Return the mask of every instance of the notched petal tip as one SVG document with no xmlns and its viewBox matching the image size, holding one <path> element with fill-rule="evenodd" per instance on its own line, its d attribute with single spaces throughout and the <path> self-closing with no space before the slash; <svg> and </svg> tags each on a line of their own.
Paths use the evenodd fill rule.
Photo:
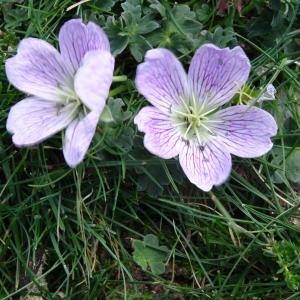
<svg viewBox="0 0 300 300">
<path fill-rule="evenodd" d="M 143 95 L 152 105 L 158 108 L 165 113 L 168 112 L 170 105 L 179 101 L 179 97 L 188 93 L 187 75 L 181 63 L 171 51 L 163 48 L 159 48 L 155 49 L 152 49 L 147 52 L 144 63 L 140 64 L 137 69 L 135 81 L 136 87 L 139 93 Z"/>
<path fill-rule="evenodd" d="M 104 50 L 110 52 L 110 46 L 109 41 L 107 36 L 100 26 L 92 22 L 85 24 L 79 19 L 74 19 L 76 20 L 71 20 L 64 23 L 60 30 L 59 35 L 59 44 L 61 53 L 67 65 L 70 72 L 75 73 L 79 67 L 83 58 L 88 51 L 99 50 Z"/>
<path fill-rule="evenodd" d="M 59 87 L 66 84 L 69 74 L 59 53 L 54 47 L 45 41 L 34 38 L 25 38 L 19 43 L 17 54 L 14 56 L 6 60 L 5 67 L 7 77 L 10 83 L 20 90 L 27 94 L 32 95 L 48 100 L 60 102 Z"/>
<path fill-rule="evenodd" d="M 198 97 L 200 101 L 204 102 L 213 107 L 217 107 L 223 105 L 231 99 L 245 83 L 249 76 L 250 70 L 250 62 L 244 51 L 239 46 L 232 49 L 226 48 L 220 48 L 211 44 L 205 44 L 197 50 L 192 59 L 188 73 L 189 84 L 194 94 Z"/>
<path fill-rule="evenodd" d="M 145 62 L 146 60 L 163 59 L 165 55 L 171 55 L 175 57 L 177 59 L 173 52 L 165 48 L 154 48 L 156 49 L 151 49 L 146 52 L 145 57 Z"/>
</svg>

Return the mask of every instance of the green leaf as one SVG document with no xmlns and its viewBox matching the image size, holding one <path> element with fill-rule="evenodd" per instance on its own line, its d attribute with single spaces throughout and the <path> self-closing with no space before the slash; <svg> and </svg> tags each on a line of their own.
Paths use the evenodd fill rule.
<svg viewBox="0 0 300 300">
<path fill-rule="evenodd" d="M 112 7 L 116 4 L 117 1 L 118 3 L 118 0 L 104 0 L 106 1 L 100 0 L 96 0 L 95 3 L 93 3 L 97 8 L 102 10 L 105 11 L 110 11 Z"/>
<path fill-rule="evenodd" d="M 189 9 L 191 8 L 187 5 L 174 5 L 174 6 L 171 11 L 174 17 L 173 22 L 176 20 L 177 26 L 174 25 L 174 32 L 178 32 L 178 27 L 182 28 L 180 29 L 187 34 L 192 36 L 200 32 L 202 28 L 202 24 L 196 20 L 196 14 Z"/>
<path fill-rule="evenodd" d="M 110 39 L 112 51 L 116 55 L 122 53 L 128 45 L 133 57 L 139 62 L 143 59 L 145 52 L 152 47 L 146 37 L 150 33 L 151 33 L 160 27 L 160 24 L 154 20 L 151 10 L 142 11 L 142 3 L 138 0 L 127 0 L 121 4 L 123 11 L 119 19 L 115 19 L 114 17 L 108 17 L 106 22 L 105 29 Z"/>
<path fill-rule="evenodd" d="M 131 117 L 132 113 L 131 112 L 127 110 L 123 110 L 123 108 L 125 105 L 122 99 L 120 98 L 115 98 L 117 99 L 111 98 L 109 98 L 107 105 L 113 119 L 113 120 L 116 124 L 120 124 L 127 120 Z"/>
<path fill-rule="evenodd" d="M 135 36 L 135 37 L 131 39 L 131 42 L 129 48 L 131 53 L 136 60 L 137 62 L 141 62 L 143 60 L 145 52 L 151 47 L 149 47 L 149 43 L 147 43 L 147 41 L 140 36 Z"/>
<path fill-rule="evenodd" d="M 140 19 L 140 20 L 138 28 L 138 33 L 141 34 L 146 34 L 151 32 L 155 30 L 161 26 L 156 22 L 152 20 L 152 16 L 148 15 L 147 15 Z"/>
<path fill-rule="evenodd" d="M 300 258 L 299 260 L 300 245 L 297 245 L 290 241 L 284 240 L 279 241 L 274 241 L 271 250 L 272 254 L 277 258 L 277 262 L 280 268 L 277 272 L 278 274 L 282 273 L 288 286 L 292 290 L 299 291 L 300 287 Z"/>
<path fill-rule="evenodd" d="M 114 119 L 112 115 L 112 113 L 108 105 L 105 105 L 105 106 L 100 117 L 100 120 L 106 123 L 109 123 L 114 121 Z"/>
<path fill-rule="evenodd" d="M 159 246 L 159 242 L 157 237 L 153 234 L 149 234 L 145 236 L 143 241 L 134 239 L 132 242 L 134 248 L 133 257 L 134 261 L 146 272 L 150 267 L 150 271 L 155 275 L 159 275 L 165 273 L 165 262 L 168 256 L 169 249 L 165 246 Z"/>
<path fill-rule="evenodd" d="M 211 13 L 211 9 L 209 5 L 207 4 L 202 4 L 197 10 L 196 8 L 196 13 L 197 17 L 200 22 L 207 22 L 209 20 Z"/>
<path fill-rule="evenodd" d="M 273 10 L 280 10 L 281 6 L 281 1 L 279 0 L 269 0 L 269 7 Z"/>
<path fill-rule="evenodd" d="M 107 19 L 105 26 L 105 31 L 107 34 L 109 38 L 112 51 L 114 55 L 117 55 L 123 52 L 127 46 L 129 41 L 128 36 L 122 34 L 123 28 L 120 22 L 116 20 L 113 16 L 109 16 Z"/>
<path fill-rule="evenodd" d="M 271 163 L 278 166 L 278 170 L 275 171 L 275 173 L 272 178 L 275 183 L 281 183 L 285 180 L 283 179 L 285 178 L 294 183 L 300 183 L 300 148 L 295 148 L 295 149 L 288 151 L 290 150 L 285 150 L 285 159 L 284 159 L 282 150 L 273 150 L 272 154 L 273 154 L 274 157 Z M 285 161 L 285 167 L 283 164 Z M 285 168 L 285 173 L 284 171 Z"/>
<path fill-rule="evenodd" d="M 235 34 L 233 28 L 229 27 L 225 28 L 225 29 L 220 26 L 217 26 L 214 31 L 215 32 L 207 32 L 206 35 L 206 42 L 209 42 L 214 44 L 222 48 L 227 46 L 231 43 L 236 44 L 236 39 Z"/>
<path fill-rule="evenodd" d="M 144 191 L 152 198 L 156 198 L 162 194 L 165 188 L 166 188 L 170 185 L 170 181 L 166 173 L 163 169 L 162 163 L 156 163 L 156 164 L 137 167 L 135 169 L 138 174 L 137 181 L 137 187 L 139 191 Z M 174 164 L 170 164 L 168 167 L 168 171 L 175 182 L 181 184 L 183 180 L 184 175 L 181 169 L 178 164 L 174 160 Z"/>
</svg>

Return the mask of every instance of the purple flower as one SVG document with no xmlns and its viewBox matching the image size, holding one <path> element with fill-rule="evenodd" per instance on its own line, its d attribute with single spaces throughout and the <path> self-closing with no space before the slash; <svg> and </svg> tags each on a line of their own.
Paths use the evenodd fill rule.
<svg viewBox="0 0 300 300">
<path fill-rule="evenodd" d="M 166 49 L 156 49 L 148 51 L 145 57 L 145 62 L 138 66 L 136 78 L 136 85 L 138 90 L 153 106 L 144 107 L 135 118 L 139 130 L 145 133 L 144 144 L 149 151 L 162 158 L 169 159 L 179 155 L 179 162 L 190 181 L 204 191 L 209 191 L 213 185 L 219 185 L 225 181 L 231 172 L 231 154 L 248 158 L 261 156 L 273 147 L 270 138 L 277 133 L 277 126 L 272 116 L 267 112 L 261 109 L 244 105 L 239 105 L 220 109 L 220 107 L 231 99 L 247 80 L 250 69 L 250 61 L 240 47 L 221 49 L 211 44 L 207 44 L 196 50 L 187 75 L 183 67 L 171 52 Z"/>
<path fill-rule="evenodd" d="M 107 37 L 100 27 L 90 21 L 86 26 L 81 20 L 70 20 L 63 25 L 59 33 L 59 39 L 60 53 L 51 45 L 42 40 L 34 38 L 25 38 L 19 43 L 17 55 L 7 60 L 5 66 L 8 79 L 16 88 L 31 96 L 19 102 L 12 107 L 9 113 L 7 123 L 7 130 L 13 134 L 12 138 L 15 145 L 21 147 L 35 145 L 60 131 L 65 129 L 63 148 L 64 157 L 70 167 L 74 167 L 82 161 L 94 135 L 100 115 L 104 107 L 112 80 L 114 65 L 114 58 L 110 52 L 110 46 Z"/>
<path fill-rule="evenodd" d="M 275 100 L 276 89 L 273 84 L 268 84 L 266 87 L 265 92 L 256 100 L 259 102 L 261 102 L 271 100 Z"/>
</svg>

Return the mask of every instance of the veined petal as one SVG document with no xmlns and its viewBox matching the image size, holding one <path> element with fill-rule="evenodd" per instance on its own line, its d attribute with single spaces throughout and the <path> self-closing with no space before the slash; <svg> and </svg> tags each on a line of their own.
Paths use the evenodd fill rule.
<svg viewBox="0 0 300 300">
<path fill-rule="evenodd" d="M 201 147 L 195 143 L 185 146 L 182 150 L 179 155 L 179 160 L 184 172 L 190 181 L 203 191 L 207 191 L 211 190 L 212 186 L 221 184 L 229 177 L 231 169 L 231 157 L 228 151 L 222 147 L 222 144 L 218 144 L 216 141 L 212 141 Z"/>
<path fill-rule="evenodd" d="M 51 101 L 61 102 L 61 91 L 67 84 L 70 78 L 61 56 L 55 48 L 45 41 L 33 38 L 26 38 L 21 41 L 18 47 L 17 55 L 7 60 L 5 66 L 8 80 L 18 89 L 26 93 Z"/>
<path fill-rule="evenodd" d="M 218 119 L 225 121 L 219 124 L 215 129 L 217 133 L 222 139 L 223 143 L 227 148 L 229 152 L 235 155 L 247 158 L 258 157 L 269 151 L 273 145 L 270 138 L 277 134 L 277 125 L 273 117 L 267 112 L 261 109 L 244 105 L 239 105 L 227 108 L 216 113 Z"/>
<path fill-rule="evenodd" d="M 150 50 L 146 53 L 145 62 L 139 65 L 137 69 L 136 80 L 135 80 L 137 89 L 150 103 L 164 112 L 168 112 L 172 103 L 178 103 L 180 97 L 188 94 L 187 85 L 187 76 L 183 67 L 173 53 L 166 49 L 159 48 Z"/>
<path fill-rule="evenodd" d="M 15 145 L 20 147 L 25 146 L 29 146 L 37 144 L 65 128 L 72 120 L 74 116 L 74 110 L 76 106 L 71 104 L 71 105 L 64 107 L 59 104 L 34 97 L 27 98 L 19 102 L 12 107 L 9 113 L 6 126 L 8 131 L 13 134 L 13 141 Z"/>
<path fill-rule="evenodd" d="M 153 154 L 165 159 L 169 159 L 177 156 L 180 150 L 184 145 L 184 143 L 181 138 L 178 132 L 171 123 L 169 116 L 161 111 L 157 108 L 148 106 L 141 109 L 135 118 L 133 123 L 137 124 L 139 131 L 145 132 L 144 143 L 145 147 Z"/>
<path fill-rule="evenodd" d="M 74 19 L 66 22 L 61 28 L 59 34 L 59 41 L 60 51 L 66 63 L 69 67 L 70 72 L 74 74 L 79 67 L 82 59 L 86 53 L 92 50 L 105 50 L 110 52 L 110 45 L 107 37 L 103 30 L 99 26 L 92 22 L 90 22 L 86 25 L 79 19 Z"/>
<path fill-rule="evenodd" d="M 91 51 L 86 54 L 82 62 L 82 66 L 78 70 L 75 76 L 74 84 L 75 90 L 77 94 L 80 98 L 83 103 L 91 110 L 95 110 L 100 113 L 103 109 L 107 98 L 109 93 L 109 89 L 111 85 L 112 81 L 114 66 L 114 58 L 109 52 L 100 50 Z"/>
<path fill-rule="evenodd" d="M 72 168 L 77 166 L 83 159 L 89 147 L 93 137 L 95 133 L 96 127 L 99 120 L 99 114 L 96 112 L 90 112 L 89 114 L 83 117 L 80 117 L 76 119 L 68 126 L 66 130 L 64 143 L 63 150 L 64 156 L 67 163 Z"/>
<path fill-rule="evenodd" d="M 205 44 L 197 50 L 193 58 L 189 69 L 188 76 L 189 83 L 192 90 L 199 99 L 199 101 L 207 103 L 212 107 L 222 105 L 230 100 L 244 84 L 248 78 L 251 66 L 248 58 L 240 46 L 232 49 L 225 48 L 223 49 L 217 47 L 211 44 Z"/>
</svg>

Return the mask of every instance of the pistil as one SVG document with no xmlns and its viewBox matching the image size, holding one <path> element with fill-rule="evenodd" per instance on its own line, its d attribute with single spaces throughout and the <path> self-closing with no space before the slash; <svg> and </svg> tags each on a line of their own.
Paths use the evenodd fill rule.
<svg viewBox="0 0 300 300">
<path fill-rule="evenodd" d="M 198 106 L 194 96 L 190 99 L 186 100 L 182 97 L 180 97 L 181 103 L 177 106 L 171 106 L 171 112 L 173 119 L 174 126 L 180 131 L 182 135 L 185 140 L 190 140 L 196 138 L 200 145 L 211 136 L 215 136 L 216 134 L 213 129 L 208 125 L 213 124 L 222 123 L 222 120 L 215 120 L 210 117 L 216 110 L 215 108 L 208 110 L 205 109 L 205 105 L 202 103 Z"/>
</svg>

